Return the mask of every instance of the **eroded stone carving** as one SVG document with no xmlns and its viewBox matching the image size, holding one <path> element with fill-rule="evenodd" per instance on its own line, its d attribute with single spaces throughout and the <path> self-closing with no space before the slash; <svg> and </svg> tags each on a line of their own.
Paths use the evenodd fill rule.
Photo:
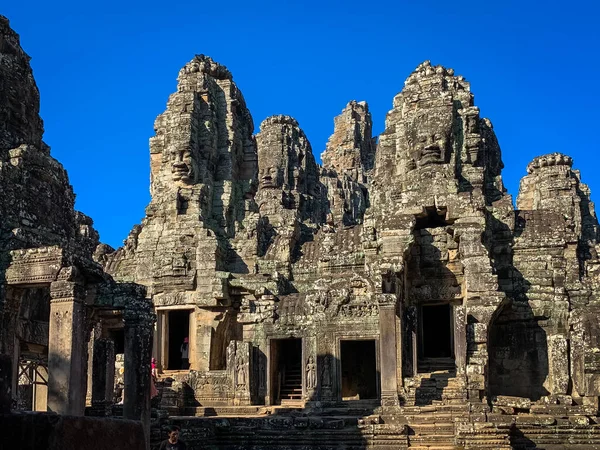
<svg viewBox="0 0 600 450">
<path fill-rule="evenodd" d="M 306 384 L 308 389 L 315 389 L 317 384 L 316 365 L 313 356 L 310 356 L 307 361 L 305 366 L 306 376 Z"/>
</svg>

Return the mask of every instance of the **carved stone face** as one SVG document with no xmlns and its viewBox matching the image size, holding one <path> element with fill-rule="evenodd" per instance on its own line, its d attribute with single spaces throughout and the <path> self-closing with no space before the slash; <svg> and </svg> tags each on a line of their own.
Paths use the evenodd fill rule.
<svg viewBox="0 0 600 450">
<path fill-rule="evenodd" d="M 179 150 L 171 152 L 171 170 L 174 181 L 180 181 L 187 184 L 191 184 L 194 183 L 194 171 L 191 151 L 187 149 L 185 150 Z"/>
<path fill-rule="evenodd" d="M 410 156 L 415 162 L 417 167 L 420 167 L 432 164 L 444 164 L 449 162 L 449 156 L 451 125 L 451 117 L 446 118 L 432 115 L 423 115 L 416 118 L 410 125 L 407 133 Z"/>
<path fill-rule="evenodd" d="M 277 188 L 282 187 L 283 183 L 283 177 L 280 168 L 276 167 L 273 165 L 266 167 L 261 167 L 260 160 L 259 161 L 259 188 Z"/>
</svg>

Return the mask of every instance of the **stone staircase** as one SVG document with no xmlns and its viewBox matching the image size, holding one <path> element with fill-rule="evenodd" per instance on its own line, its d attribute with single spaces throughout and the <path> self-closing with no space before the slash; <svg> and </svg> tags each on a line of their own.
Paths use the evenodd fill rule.
<svg viewBox="0 0 600 450">
<path fill-rule="evenodd" d="M 465 400 L 465 392 L 466 386 L 464 378 L 460 377 L 456 377 L 454 369 L 440 369 L 429 372 L 421 373 L 406 382 L 407 392 L 404 405 L 408 406 L 445 405 L 454 404 L 464 404 Z"/>
<path fill-rule="evenodd" d="M 469 410 L 465 400 L 466 388 L 464 378 L 456 376 L 454 361 L 450 359 L 446 360 L 438 360 L 432 361 L 420 361 L 419 368 L 422 372 L 410 379 L 405 380 L 407 391 L 403 409 L 408 425 L 408 440 L 410 449 L 423 450 L 455 450 L 465 448 L 457 444 L 456 437 L 455 421 L 469 414 Z"/>
<path fill-rule="evenodd" d="M 424 450 L 455 450 L 459 449 L 466 450 L 511 450 L 507 429 L 499 428 L 490 423 L 473 423 L 474 418 L 471 413 L 469 403 L 462 404 L 437 405 L 401 407 L 401 416 L 407 421 L 409 449 Z"/>
<path fill-rule="evenodd" d="M 416 450 L 456 450 L 462 448 L 455 445 L 455 430 L 453 418 L 451 414 L 437 413 L 429 413 L 412 417 L 408 426 L 408 434 L 409 448 Z"/>
<path fill-rule="evenodd" d="M 285 375 L 282 384 L 280 392 L 280 398 L 282 403 L 297 402 L 302 400 L 302 374 L 301 367 L 300 364 L 286 367 Z"/>
</svg>

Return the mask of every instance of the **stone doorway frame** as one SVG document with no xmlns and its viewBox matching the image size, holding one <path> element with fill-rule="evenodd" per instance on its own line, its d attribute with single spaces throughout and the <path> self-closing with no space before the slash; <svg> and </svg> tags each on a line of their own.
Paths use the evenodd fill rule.
<svg viewBox="0 0 600 450">
<path fill-rule="evenodd" d="M 339 334 L 335 336 L 335 353 L 334 355 L 336 375 L 334 377 L 335 383 L 334 381 L 335 397 L 336 401 L 345 403 L 355 401 L 355 400 L 342 401 L 342 371 L 341 348 L 341 341 L 375 341 L 376 383 L 377 397 L 374 399 L 365 399 L 364 402 L 381 402 L 382 396 L 381 356 L 380 335 L 378 334 L 371 333 L 362 335 L 350 334 Z"/>
<path fill-rule="evenodd" d="M 168 371 L 169 353 L 169 312 L 187 310 L 189 311 L 189 331 L 188 329 L 189 345 L 188 351 L 189 359 L 189 366 L 188 371 L 196 368 L 196 337 L 195 332 L 196 328 L 195 317 L 196 307 L 193 305 L 179 305 L 175 306 L 162 306 L 155 309 L 157 316 L 154 344 L 153 342 L 153 356 L 158 362 L 160 372 Z"/>
<path fill-rule="evenodd" d="M 443 306 L 447 305 L 449 306 L 450 330 L 450 344 L 451 358 L 455 359 L 455 337 L 456 333 L 455 306 L 452 302 L 444 301 L 440 301 L 438 302 L 430 302 L 419 304 L 418 309 L 418 340 L 417 338 L 418 346 L 417 351 L 418 359 L 425 358 L 425 345 L 424 330 L 425 326 L 424 321 L 424 314 L 423 309 L 429 307 Z"/>
<path fill-rule="evenodd" d="M 466 307 L 461 297 L 456 299 L 433 301 L 420 303 L 416 305 L 417 309 L 417 331 L 413 345 L 413 352 L 415 375 L 419 372 L 419 360 L 421 360 L 423 340 L 423 326 L 422 322 L 423 318 L 422 310 L 423 306 L 433 306 L 445 304 L 449 304 L 451 311 L 451 347 L 455 368 L 457 373 L 464 373 L 466 364 L 466 349 L 467 345 L 466 338 Z"/>
<path fill-rule="evenodd" d="M 302 384 L 302 399 L 305 401 L 307 396 L 305 366 L 307 356 L 309 353 L 306 347 L 308 339 L 304 336 L 288 335 L 272 335 L 267 338 L 266 356 L 267 360 L 266 367 L 266 385 L 265 406 L 272 406 L 276 405 L 276 395 L 272 391 L 273 388 L 272 381 L 273 370 L 275 370 L 274 363 L 272 356 L 273 346 L 271 342 L 290 339 L 299 339 L 301 342 L 301 362 Z"/>
</svg>

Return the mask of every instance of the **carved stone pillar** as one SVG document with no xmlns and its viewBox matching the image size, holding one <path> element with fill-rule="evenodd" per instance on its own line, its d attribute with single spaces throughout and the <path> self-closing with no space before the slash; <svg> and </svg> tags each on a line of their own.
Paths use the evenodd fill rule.
<svg viewBox="0 0 600 450">
<path fill-rule="evenodd" d="M 210 369 L 211 356 L 213 345 L 213 339 L 215 339 L 215 329 L 219 322 L 218 317 L 223 316 L 223 311 L 203 308 L 201 308 L 190 316 L 190 326 L 191 330 L 190 339 L 190 369 L 201 371 L 206 371 Z"/>
<path fill-rule="evenodd" d="M 302 368 L 303 386 L 304 387 L 303 392 L 304 399 L 308 402 L 317 400 L 317 392 L 318 378 L 316 350 L 316 336 L 308 336 L 303 339 L 303 350 L 302 354 L 303 360 Z"/>
<path fill-rule="evenodd" d="M 227 351 L 227 367 L 228 373 L 233 381 L 234 393 L 234 405 L 251 405 L 250 384 L 254 383 L 258 380 L 251 380 L 251 375 L 253 372 L 251 364 L 251 344 L 247 342 L 237 341 L 231 341 L 228 346 Z"/>
<path fill-rule="evenodd" d="M 85 365 L 87 364 L 85 347 L 88 343 L 85 334 L 85 313 L 83 301 L 85 297 L 85 290 L 83 286 L 77 283 L 69 281 L 56 281 L 51 284 L 51 293 L 48 355 L 48 409 L 59 414 L 78 415 L 84 415 L 86 390 L 84 383 Z"/>
<path fill-rule="evenodd" d="M 398 366 L 397 359 L 396 312 L 396 294 L 379 294 L 377 298 L 379 305 L 379 316 L 380 338 L 379 346 L 380 354 L 381 386 L 381 400 L 382 406 L 399 406 L 398 396 L 397 375 Z"/>
<path fill-rule="evenodd" d="M 137 301 L 133 300 L 124 314 L 125 329 L 124 382 L 124 403 L 123 414 L 125 419 L 139 420 L 143 423 L 146 434 L 146 438 L 149 446 L 151 386 L 151 358 L 155 315 L 151 311 L 151 305 L 142 299 Z"/>
<path fill-rule="evenodd" d="M 113 402 L 115 365 L 115 356 L 114 343 L 111 339 L 105 338 L 94 340 L 93 347 L 92 393 L 92 407 L 93 415 L 98 416 L 109 416 Z"/>
<path fill-rule="evenodd" d="M 454 322 L 455 326 L 454 335 L 454 346 L 456 369 L 458 375 L 464 375 L 466 371 L 467 341 L 466 332 L 467 326 L 466 307 L 462 305 L 457 305 L 453 307 L 454 313 Z"/>
</svg>

